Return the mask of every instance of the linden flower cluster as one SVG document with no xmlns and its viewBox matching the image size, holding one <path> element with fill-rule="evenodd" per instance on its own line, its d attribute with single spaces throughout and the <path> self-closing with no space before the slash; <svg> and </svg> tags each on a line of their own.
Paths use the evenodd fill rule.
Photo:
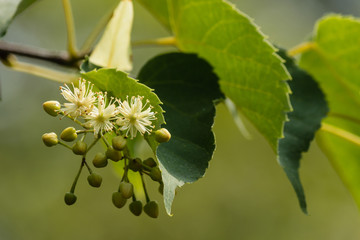
<svg viewBox="0 0 360 240">
<path fill-rule="evenodd" d="M 102 135 L 113 130 L 115 128 L 123 132 L 132 139 L 137 136 L 138 131 L 142 136 L 146 133 L 150 133 L 154 127 L 152 121 L 156 120 L 155 114 L 152 110 L 152 107 L 147 99 L 144 105 L 142 96 L 132 96 L 131 98 L 127 97 L 124 101 L 114 98 L 108 98 L 106 92 L 93 92 L 93 86 L 90 82 L 80 79 L 79 82 L 79 87 L 75 87 L 73 83 L 71 88 L 65 84 L 65 86 L 60 88 L 61 94 L 68 102 L 63 104 L 63 106 L 60 110 L 64 115 L 75 119 L 82 118 L 85 120 L 84 127 L 89 129 L 94 128 L 94 135 Z"/>
<path fill-rule="evenodd" d="M 84 129 L 78 130 L 71 126 L 64 129 L 61 133 L 59 139 L 56 133 L 52 132 L 43 134 L 42 139 L 45 145 L 49 147 L 57 145 L 61 145 L 69 149 L 76 155 L 81 156 L 81 163 L 80 167 L 69 192 L 65 194 L 64 200 L 67 205 L 73 205 L 76 201 L 75 189 L 80 175 L 85 166 L 89 173 L 87 180 L 90 186 L 98 188 L 102 185 L 102 178 L 100 174 L 94 172 L 87 162 L 89 156 L 89 152 L 98 141 L 102 140 L 106 146 L 105 152 L 97 152 L 93 158 L 92 163 L 95 168 L 105 168 L 108 164 L 108 160 L 115 162 L 121 161 L 124 171 L 117 191 L 112 194 L 112 201 L 115 207 L 120 208 L 124 207 L 129 198 L 133 201 L 129 204 L 129 209 L 134 215 L 139 216 L 143 210 L 149 216 L 154 218 L 158 217 L 158 205 L 155 201 L 151 201 L 145 187 L 143 175 L 147 175 L 154 181 L 159 183 L 159 190 L 162 194 L 163 183 L 160 169 L 156 161 L 151 157 L 143 159 L 129 155 L 128 140 L 136 137 L 138 132 L 142 135 L 151 133 L 154 127 L 153 122 L 156 118 L 148 99 L 143 103 L 144 97 L 138 96 L 127 97 L 123 100 L 108 97 L 106 92 L 94 92 L 92 84 L 80 78 L 77 86 L 73 85 L 60 87 L 61 94 L 67 102 L 61 105 L 58 101 L 48 101 L 43 104 L 44 111 L 53 116 L 61 115 L 68 118 L 81 125 Z M 144 207 L 142 202 L 136 198 L 133 190 L 134 186 L 128 177 L 128 171 L 139 172 L 142 183 L 142 187 L 146 197 L 146 203 Z M 166 128 L 161 128 L 152 133 L 152 137 L 159 143 L 169 142 L 171 135 Z M 85 140 L 87 133 L 94 133 L 91 144 L 88 145 L 89 139 Z M 107 137 L 103 136 L 108 132 L 115 132 L 112 136 Z M 78 139 L 71 147 L 65 142 L 72 142 Z M 78 135 L 83 135 L 79 140 Z"/>
</svg>

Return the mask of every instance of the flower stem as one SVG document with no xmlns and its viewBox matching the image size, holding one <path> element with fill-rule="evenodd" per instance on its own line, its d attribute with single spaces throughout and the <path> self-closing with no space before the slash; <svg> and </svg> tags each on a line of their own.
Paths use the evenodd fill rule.
<svg viewBox="0 0 360 240">
<path fill-rule="evenodd" d="M 74 193 L 75 189 L 76 186 L 80 175 L 84 165 L 84 160 L 82 160 L 81 163 L 80 167 L 76 176 L 72 185 L 70 192 L 73 193 Z"/>
<path fill-rule="evenodd" d="M 82 160 L 84 164 L 87 168 L 90 174 L 92 174 L 93 171 L 92 170 L 90 167 L 87 163 L 85 158 L 84 156 Z"/>
<path fill-rule="evenodd" d="M 74 24 L 72 10 L 71 5 L 69 0 L 62 0 L 65 16 L 66 25 L 67 27 L 68 47 L 68 51 L 71 57 L 76 58 L 78 54 L 76 48 L 76 38 Z"/>
<path fill-rule="evenodd" d="M 322 123 L 322 124 L 321 130 L 331 133 L 348 141 L 358 146 L 360 146 L 360 138 L 359 136 L 345 130 L 337 127 L 330 124 L 324 123 Z"/>
<path fill-rule="evenodd" d="M 71 115 L 66 115 L 66 117 L 70 119 L 81 126 L 83 126 L 83 123 L 82 123 L 78 120 L 73 117 L 69 116 Z M 85 134 L 88 132 L 84 131 Z M 62 114 L 64 115 L 63 111 Z"/>
<path fill-rule="evenodd" d="M 14 55 L 10 54 L 9 54 L 6 59 L 1 59 L 4 65 L 5 65 L 17 71 L 22 72 L 41 77 L 52 80 L 57 82 L 68 83 L 69 83 L 75 80 L 78 76 L 77 74 L 65 73 L 36 65 L 22 62 L 18 61 L 16 57 Z"/>
<path fill-rule="evenodd" d="M 64 143 L 59 141 L 58 144 L 59 144 L 71 150 L 73 150 L 71 149 L 73 148 L 68 145 Z"/>
<path fill-rule="evenodd" d="M 144 173 L 140 172 L 142 183 L 145 195 L 146 201 L 147 203 L 151 201 L 150 200 L 146 187 L 145 182 L 144 176 L 143 178 L 143 174 Z"/>
<path fill-rule="evenodd" d="M 316 44 L 312 42 L 306 42 L 298 45 L 288 51 L 287 54 L 292 57 L 296 55 L 300 54 L 315 48 Z"/>
<path fill-rule="evenodd" d="M 94 130 L 92 129 L 88 129 L 90 130 L 77 130 L 76 133 L 79 134 L 90 133 L 94 133 Z"/>
<path fill-rule="evenodd" d="M 88 148 L 86 152 L 87 154 L 93 146 L 98 142 L 100 138 L 96 138 L 91 144 Z"/>
<path fill-rule="evenodd" d="M 138 41 L 134 41 L 132 42 L 132 46 L 145 46 L 150 45 L 167 46 L 176 46 L 176 38 L 172 36 L 171 37 L 167 37 L 155 39 L 147 40 Z"/>
<path fill-rule="evenodd" d="M 110 145 L 104 136 L 102 135 L 101 137 L 103 141 L 107 147 L 108 149 L 110 146 Z"/>
</svg>

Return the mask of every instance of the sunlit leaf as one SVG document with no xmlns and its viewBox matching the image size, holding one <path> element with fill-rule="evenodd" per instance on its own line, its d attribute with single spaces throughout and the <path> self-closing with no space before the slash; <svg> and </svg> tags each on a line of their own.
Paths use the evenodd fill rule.
<svg viewBox="0 0 360 240">
<path fill-rule="evenodd" d="M 255 24 L 244 14 L 227 2 L 222 0 L 204 0 L 200 1 L 184 0 L 180 1 L 168 0 L 169 12 L 172 28 L 178 46 L 183 52 L 196 53 L 206 60 L 214 67 L 214 71 L 219 77 L 219 82 L 222 92 L 234 102 L 238 108 L 258 129 L 267 139 L 275 152 L 277 151 L 278 141 L 283 135 L 283 126 L 287 117 L 286 112 L 291 110 L 288 94 L 289 89 L 285 81 L 290 78 L 280 58 L 275 53 L 275 49 L 266 39 Z"/>
<path fill-rule="evenodd" d="M 354 197 L 359 207 L 360 204 L 360 109 L 360 20 L 358 19 L 336 15 L 330 15 L 320 20 L 317 25 L 314 34 L 313 40 L 309 43 L 310 49 L 301 56 L 300 66 L 313 75 L 326 95 L 330 110 L 328 117 L 323 122 L 322 130 L 319 137 L 322 148 L 332 162 L 336 170 Z"/>
</svg>

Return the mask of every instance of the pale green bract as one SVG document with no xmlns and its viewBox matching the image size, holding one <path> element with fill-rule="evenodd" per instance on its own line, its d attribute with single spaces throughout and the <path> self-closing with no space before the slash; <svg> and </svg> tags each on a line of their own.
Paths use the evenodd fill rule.
<svg viewBox="0 0 360 240">
<path fill-rule="evenodd" d="M 350 17 L 345 17 L 338 15 L 330 15 L 320 20 L 315 29 L 313 41 L 310 43 L 311 49 L 303 54 L 300 62 L 300 66 L 314 76 L 322 88 L 326 95 L 330 110 L 328 117 L 323 122 L 323 131 L 320 132 L 319 137 L 322 148 L 331 160 L 336 170 L 354 197 L 359 207 L 360 205 L 360 150 L 359 146 L 360 126 L 360 40 L 360 20 Z M 338 136 L 344 130 L 352 134 L 353 140 L 358 136 L 358 143 L 355 141 L 350 141 Z"/>
</svg>

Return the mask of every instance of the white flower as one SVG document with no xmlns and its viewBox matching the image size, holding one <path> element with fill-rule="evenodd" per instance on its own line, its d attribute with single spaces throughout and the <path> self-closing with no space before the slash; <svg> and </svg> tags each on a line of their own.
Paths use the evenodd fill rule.
<svg viewBox="0 0 360 240">
<path fill-rule="evenodd" d="M 97 106 L 94 106 L 91 112 L 87 113 L 85 117 L 84 118 L 88 120 L 85 125 L 88 125 L 94 128 L 94 134 L 96 135 L 100 133 L 101 135 L 102 133 L 111 131 L 113 129 L 114 125 L 111 121 L 116 119 L 114 117 L 118 114 L 118 110 L 115 105 L 113 99 L 111 99 L 107 104 L 107 93 L 103 94 L 102 92 L 98 93 L 98 99 Z"/>
<path fill-rule="evenodd" d="M 70 103 L 64 103 L 64 108 L 61 108 L 65 115 L 69 115 L 72 117 L 76 118 L 80 116 L 84 116 L 88 112 L 90 112 L 96 100 L 95 94 L 92 91 L 93 85 L 89 82 L 79 79 L 79 88 L 75 87 L 72 82 L 72 91 L 65 83 L 65 87 L 60 87 L 61 95 Z"/>
<path fill-rule="evenodd" d="M 138 97 L 133 96 L 129 105 L 128 98 L 122 102 L 118 101 L 120 106 L 118 107 L 119 113 L 123 116 L 119 116 L 116 122 L 116 124 L 120 126 L 120 131 L 126 131 L 125 135 L 128 136 L 130 132 L 130 137 L 132 138 L 136 137 L 138 130 L 142 136 L 143 134 L 151 132 L 152 125 L 151 121 L 156 120 L 155 113 L 151 111 L 152 106 L 148 105 L 149 101 L 148 99 L 143 106 L 142 102 L 143 97 L 137 96 Z"/>
</svg>

